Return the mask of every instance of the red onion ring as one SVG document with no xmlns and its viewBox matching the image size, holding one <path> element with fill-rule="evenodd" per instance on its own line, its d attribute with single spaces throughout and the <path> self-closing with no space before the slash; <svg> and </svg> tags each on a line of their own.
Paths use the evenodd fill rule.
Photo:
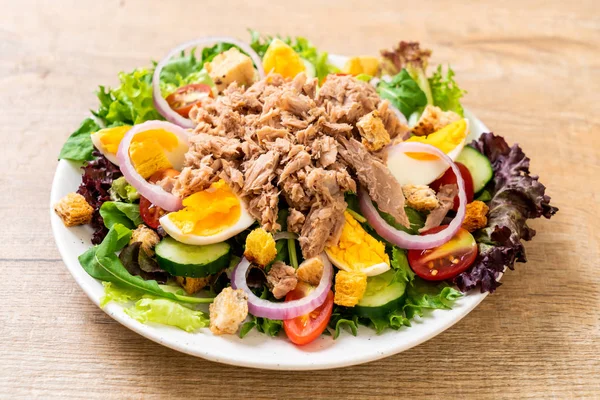
<svg viewBox="0 0 600 400">
<path fill-rule="evenodd" d="M 128 183 L 135 187 L 140 194 L 146 198 L 153 204 L 167 211 L 176 211 L 182 208 L 182 200 L 158 186 L 149 182 L 138 173 L 132 163 L 129 154 L 129 148 L 133 137 L 137 134 L 149 130 L 160 129 L 174 134 L 182 141 L 189 143 L 189 138 L 190 134 L 185 130 L 178 126 L 165 121 L 147 121 L 130 129 L 123 138 L 119 146 L 117 153 L 117 158 L 120 165 L 120 169 Z"/>
<path fill-rule="evenodd" d="M 449 241 L 456 233 L 460 228 L 465 216 L 467 202 L 464 183 L 460 171 L 456 165 L 445 153 L 433 146 L 421 143 L 411 142 L 404 142 L 389 147 L 388 153 L 392 151 L 427 153 L 437 156 L 448 164 L 453 171 L 457 178 L 459 205 L 456 215 L 447 228 L 437 233 L 423 236 L 413 235 L 407 233 L 396 229 L 388 224 L 379 214 L 368 194 L 364 189 L 359 190 L 359 203 L 361 211 L 371 225 L 379 235 L 391 243 L 405 249 L 427 249 L 439 246 Z"/>
<path fill-rule="evenodd" d="M 287 231 L 284 231 L 276 233 L 273 236 L 274 240 L 276 241 L 284 239 L 298 239 L 298 235 L 292 232 Z"/>
<path fill-rule="evenodd" d="M 157 65 L 154 72 L 152 81 L 153 89 L 153 103 L 155 107 L 162 116 L 169 121 L 184 128 L 192 128 L 195 126 L 191 120 L 180 115 L 171 108 L 162 96 L 160 88 L 160 74 L 165 65 L 176 55 L 191 47 L 208 46 L 220 43 L 228 43 L 236 45 L 251 57 L 258 71 L 261 80 L 265 75 L 260 56 L 247 44 L 231 37 L 205 37 L 186 42 L 172 49 Z"/>
<path fill-rule="evenodd" d="M 324 265 L 323 275 L 319 284 L 309 295 L 301 299 L 285 302 L 273 302 L 257 297 L 248 287 L 246 281 L 246 275 L 250 266 L 250 262 L 244 257 L 234 270 L 231 277 L 231 286 L 235 289 L 242 289 L 248 296 L 248 310 L 253 316 L 279 320 L 285 320 L 295 318 L 299 316 L 307 314 L 323 304 L 331 287 L 333 272 L 333 268 L 326 255 L 323 252 L 320 256 Z"/>
</svg>

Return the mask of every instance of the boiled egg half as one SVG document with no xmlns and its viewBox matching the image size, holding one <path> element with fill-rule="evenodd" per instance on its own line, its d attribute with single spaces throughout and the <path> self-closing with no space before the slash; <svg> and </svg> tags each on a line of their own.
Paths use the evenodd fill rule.
<svg viewBox="0 0 600 400">
<path fill-rule="evenodd" d="M 340 269 L 350 272 L 360 272 L 364 273 L 368 276 L 374 276 L 385 272 L 390 269 L 390 264 L 389 257 L 385 251 L 385 245 L 367 233 L 360 224 L 351 214 L 346 211 L 344 215 L 345 221 L 338 244 L 334 246 L 328 246 L 325 250 L 328 257 L 333 264 Z"/>
<path fill-rule="evenodd" d="M 387 165 L 390 171 L 400 184 L 428 185 L 439 177 L 449 168 L 448 164 L 434 155 L 419 153 L 405 153 L 397 151 L 392 153 L 388 153 L 387 161 Z M 408 139 L 407 142 L 417 142 L 431 145 L 439 149 L 449 156 L 454 162 L 464 147 L 469 131 L 469 124 L 467 119 L 462 119 L 448 125 L 441 129 L 427 136 L 414 136 Z"/>
<path fill-rule="evenodd" d="M 149 129 L 137 133 L 132 139 L 129 148 L 129 155 L 134 168 L 145 180 L 156 172 L 168 169 L 182 170 L 184 160 L 184 156 L 190 146 L 186 141 L 181 139 L 175 134 L 164 129 Z M 132 127 L 128 125 L 118 126 L 119 127 L 106 128 L 92 134 L 91 138 L 94 145 L 107 159 L 116 165 L 120 166 L 116 155 L 120 144 L 126 134 Z"/>
<path fill-rule="evenodd" d="M 183 210 L 169 213 L 160 218 L 160 224 L 167 233 L 176 240 L 183 243 L 194 245 L 205 245 L 222 242 L 236 235 L 251 226 L 256 221 L 248 212 L 244 202 L 232 191 L 223 179 L 210 185 L 208 189 L 193 194 L 183 200 Z"/>
</svg>

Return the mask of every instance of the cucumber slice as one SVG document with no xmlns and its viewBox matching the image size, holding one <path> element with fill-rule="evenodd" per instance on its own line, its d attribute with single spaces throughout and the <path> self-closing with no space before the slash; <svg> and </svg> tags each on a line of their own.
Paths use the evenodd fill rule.
<svg viewBox="0 0 600 400">
<path fill-rule="evenodd" d="M 488 182 L 493 178 L 493 171 L 491 163 L 485 156 L 475 149 L 469 146 L 465 146 L 457 158 L 456 161 L 465 165 L 471 174 L 473 180 L 474 192 L 476 193 L 483 189 Z"/>
<path fill-rule="evenodd" d="M 358 316 L 365 317 L 383 317 L 400 307 L 404 302 L 406 287 L 406 282 L 394 282 L 395 270 L 390 270 L 382 274 L 375 276 L 369 277 L 367 281 L 367 285 L 364 296 L 354 308 Z"/>
<path fill-rule="evenodd" d="M 180 276 L 197 278 L 215 274 L 228 266 L 230 258 L 230 245 L 225 242 L 201 246 L 184 244 L 177 241 L 170 237 L 167 237 L 158 244 L 155 249 L 157 259 L 159 266 L 173 276 Z"/>
<path fill-rule="evenodd" d="M 306 69 L 305 72 L 308 79 L 316 77 L 316 69 L 314 65 L 309 61 L 303 58 L 301 58 L 301 59 L 304 64 Z"/>
</svg>

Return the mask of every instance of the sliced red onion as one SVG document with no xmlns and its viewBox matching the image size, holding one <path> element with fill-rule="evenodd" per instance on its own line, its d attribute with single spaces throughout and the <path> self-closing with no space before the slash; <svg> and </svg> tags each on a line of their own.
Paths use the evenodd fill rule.
<svg viewBox="0 0 600 400">
<path fill-rule="evenodd" d="M 278 232 L 273 235 L 274 240 L 276 241 L 284 239 L 298 239 L 298 235 L 292 232 L 286 231 L 281 231 L 283 232 Z"/>
<path fill-rule="evenodd" d="M 279 320 L 283 320 L 295 318 L 299 316 L 307 314 L 323 304 L 331 287 L 333 272 L 333 268 L 326 255 L 323 252 L 320 257 L 324 265 L 323 274 L 319 285 L 307 296 L 301 299 L 285 302 L 273 302 L 257 297 L 249 288 L 246 282 L 246 275 L 250 266 L 250 262 L 244 257 L 234 270 L 231 277 L 231 284 L 234 289 L 241 289 L 248 294 L 248 310 L 253 316 Z"/>
<path fill-rule="evenodd" d="M 459 205 L 456 215 L 447 228 L 437 233 L 423 236 L 409 234 L 405 232 L 398 230 L 391 226 L 382 218 L 364 189 L 359 190 L 359 204 L 362 212 L 370 224 L 379 235 L 391 243 L 405 249 L 427 249 L 439 246 L 449 241 L 456 233 L 460 228 L 464 219 L 467 200 L 465 190 L 464 182 L 457 166 L 447 155 L 437 148 L 427 144 L 412 142 L 404 142 L 391 146 L 388 150 L 388 157 L 393 157 L 393 152 L 405 152 L 425 153 L 436 155 L 450 166 L 457 178 Z"/>
<path fill-rule="evenodd" d="M 155 107 L 162 116 L 169 121 L 184 128 L 193 128 L 194 124 L 191 120 L 180 115 L 171 108 L 166 100 L 162 96 L 160 85 L 160 74 L 165 65 L 175 56 L 180 54 L 184 50 L 194 47 L 202 47 L 211 46 L 220 43 L 229 43 L 237 46 L 250 56 L 257 68 L 260 79 L 264 78 L 265 75 L 260 56 L 247 44 L 231 37 L 206 37 L 186 42 L 172 49 L 156 66 L 153 76 L 153 102 Z"/>
<path fill-rule="evenodd" d="M 120 169 L 128 183 L 135 187 L 140 194 L 146 198 L 153 204 L 167 211 L 176 211 L 182 208 L 182 200 L 155 184 L 149 182 L 138 173 L 132 163 L 129 154 L 129 148 L 132 140 L 135 135 L 142 132 L 156 129 L 163 130 L 175 134 L 182 142 L 189 143 L 189 139 L 190 133 L 178 126 L 165 121 L 147 121 L 130 129 L 123 138 L 119 146 L 117 153 L 117 158 L 120 165 Z"/>
</svg>

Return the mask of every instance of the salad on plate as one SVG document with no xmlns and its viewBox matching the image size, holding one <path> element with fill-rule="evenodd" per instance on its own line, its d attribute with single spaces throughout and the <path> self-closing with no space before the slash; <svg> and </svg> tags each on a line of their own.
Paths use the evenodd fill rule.
<svg viewBox="0 0 600 400">
<path fill-rule="evenodd" d="M 431 53 L 415 42 L 402 42 L 377 56 L 355 56 L 338 65 L 305 38 L 271 37 L 252 31 L 250 44 L 228 37 L 207 37 L 179 45 L 158 63 L 119 75 L 120 85 L 114 89 L 99 86 L 99 106 L 66 141 L 58 158 L 81 164 L 82 178 L 78 189 L 53 205 L 66 227 L 86 225 L 93 231 L 90 248 L 78 257 L 82 268 L 105 286 L 101 306 L 114 302 L 122 304 L 127 315 L 140 322 L 170 325 L 192 333 L 245 336 L 253 329 L 270 336 L 285 335 L 294 345 L 306 345 L 322 335 L 357 334 L 358 325 L 367 325 L 378 332 L 410 328 L 412 320 L 427 317 L 427 309 L 450 309 L 458 298 L 473 290 L 493 293 L 504 270 L 526 260 L 522 240 L 530 240 L 535 233 L 526 220 L 557 213 L 538 178 L 529 174 L 529 160 L 518 145 L 509 146 L 503 138 L 492 133 L 472 134 L 473 120 L 460 103 L 465 91 L 458 86 L 451 67 L 427 68 Z"/>
</svg>

